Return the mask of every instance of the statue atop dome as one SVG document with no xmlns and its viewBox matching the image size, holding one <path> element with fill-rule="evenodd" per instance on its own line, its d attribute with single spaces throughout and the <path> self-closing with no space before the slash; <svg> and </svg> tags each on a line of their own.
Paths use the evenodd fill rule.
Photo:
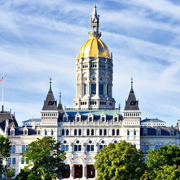
<svg viewBox="0 0 180 180">
<path fill-rule="evenodd" d="M 89 16 L 92 18 L 90 18 L 91 26 L 91 30 L 88 34 L 90 38 L 95 37 L 96 38 L 100 38 L 101 36 L 101 32 L 99 32 L 99 15 L 97 15 L 97 12 L 96 5 L 95 3 L 93 10 L 93 14 Z"/>
</svg>

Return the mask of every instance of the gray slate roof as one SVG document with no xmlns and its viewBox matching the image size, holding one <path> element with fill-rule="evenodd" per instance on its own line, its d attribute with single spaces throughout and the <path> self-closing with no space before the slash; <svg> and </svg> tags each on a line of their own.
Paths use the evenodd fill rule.
<svg viewBox="0 0 180 180">
<path fill-rule="evenodd" d="M 158 118 L 147 118 L 143 120 L 140 121 L 143 122 L 149 122 L 150 123 L 152 119 L 154 123 L 155 122 L 163 123 L 166 122 L 158 119 Z"/>
</svg>

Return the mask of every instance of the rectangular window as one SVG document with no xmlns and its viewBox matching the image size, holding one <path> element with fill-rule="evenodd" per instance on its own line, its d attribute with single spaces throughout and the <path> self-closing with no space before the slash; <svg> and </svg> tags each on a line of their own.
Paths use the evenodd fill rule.
<svg viewBox="0 0 180 180">
<path fill-rule="evenodd" d="M 79 129 L 79 135 L 81 135 L 81 129 Z"/>
<path fill-rule="evenodd" d="M 69 145 L 66 145 L 66 151 L 69 151 Z"/>
<path fill-rule="evenodd" d="M 115 117 L 114 121 L 117 122 L 117 117 Z"/>
<path fill-rule="evenodd" d="M 26 150 L 28 147 L 28 145 L 26 145 Z"/>
<path fill-rule="evenodd" d="M 25 145 L 22 145 L 22 153 L 26 152 L 25 151 Z"/>
<path fill-rule="evenodd" d="M 84 84 L 84 95 L 88 94 L 88 85 L 86 84 Z"/>
<path fill-rule="evenodd" d="M 15 145 L 13 145 L 12 148 L 13 153 L 15 153 Z"/>
<path fill-rule="evenodd" d="M 38 135 L 40 135 L 40 130 L 38 130 Z"/>
<path fill-rule="evenodd" d="M 8 164 L 11 164 L 11 158 L 8 158 Z"/>
<path fill-rule="evenodd" d="M 103 118 L 102 116 L 102 122 L 106 121 L 105 120 L 104 116 Z"/>
<path fill-rule="evenodd" d="M 94 145 L 91 145 L 91 151 L 94 151 Z"/>
<path fill-rule="evenodd" d="M 117 135 L 119 135 L 119 129 L 117 129 Z"/>
<path fill-rule="evenodd" d="M 89 121 L 92 122 L 92 117 L 89 117 Z"/>
<path fill-rule="evenodd" d="M 134 135 L 136 135 L 136 131 L 134 131 Z"/>
<path fill-rule="evenodd" d="M 65 151 L 65 145 L 62 145 L 62 151 Z"/>
<path fill-rule="evenodd" d="M 79 117 L 77 117 L 77 122 L 79 122 Z"/>
<path fill-rule="evenodd" d="M 89 152 L 90 151 L 94 151 L 94 145 L 87 145 L 87 151 Z"/>
<path fill-rule="evenodd" d="M 74 151 L 81 151 L 81 145 L 74 145 Z"/>
<path fill-rule="evenodd" d="M 142 148 L 143 153 L 146 153 L 147 154 L 148 149 L 149 151 L 149 146 L 147 145 L 143 145 Z"/>
<path fill-rule="evenodd" d="M 161 146 L 160 145 L 156 145 L 155 148 L 155 150 L 159 149 Z"/>
<path fill-rule="evenodd" d="M 103 94 L 103 84 L 99 84 L 99 94 Z"/>
<path fill-rule="evenodd" d="M 96 94 L 96 84 L 91 84 L 91 94 Z"/>
<path fill-rule="evenodd" d="M 87 145 L 87 151 L 90 151 L 90 145 Z"/>
<path fill-rule="evenodd" d="M 11 153 L 12 145 L 9 150 L 9 153 Z"/>
<path fill-rule="evenodd" d="M 64 122 L 67 122 L 67 117 L 64 117 Z"/>
<path fill-rule="evenodd" d="M 100 129 L 99 134 L 102 135 L 102 129 Z"/>
<path fill-rule="evenodd" d="M 24 164 L 24 158 L 21 158 L 21 164 Z"/>
<path fill-rule="evenodd" d="M 107 94 L 109 97 L 109 85 L 107 85 Z"/>
<path fill-rule="evenodd" d="M 12 164 L 16 164 L 16 158 L 12 158 Z"/>
</svg>

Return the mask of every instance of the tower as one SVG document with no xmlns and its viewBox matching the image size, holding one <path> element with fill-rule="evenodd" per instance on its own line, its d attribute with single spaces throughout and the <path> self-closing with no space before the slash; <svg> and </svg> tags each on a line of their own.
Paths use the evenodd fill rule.
<svg viewBox="0 0 180 180">
<path fill-rule="evenodd" d="M 90 19 L 91 25 L 91 30 L 88 34 L 90 39 L 85 42 L 77 55 L 76 68 L 76 86 L 77 88 L 76 97 L 73 102 L 74 102 L 74 108 L 77 109 L 113 109 L 115 106 L 115 101 L 112 95 L 113 77 L 113 66 L 112 53 L 110 56 L 109 50 L 106 44 L 100 39 L 101 35 L 101 32 L 99 32 L 99 16 L 97 13 L 96 5 L 94 5 L 93 12 Z"/>
<path fill-rule="evenodd" d="M 131 89 L 127 100 L 125 104 L 125 108 L 123 112 L 123 116 L 124 120 L 123 121 L 124 133 L 124 137 L 126 141 L 133 143 L 135 142 L 136 146 L 136 148 L 140 149 L 140 126 L 141 116 L 141 112 L 139 108 L 138 101 L 136 99 L 135 94 L 133 88 L 133 79 L 131 79 Z"/>
</svg>

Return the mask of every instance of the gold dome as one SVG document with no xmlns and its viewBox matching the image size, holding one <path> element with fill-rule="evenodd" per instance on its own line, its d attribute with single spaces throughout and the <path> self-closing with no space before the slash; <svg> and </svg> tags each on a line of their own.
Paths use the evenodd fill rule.
<svg viewBox="0 0 180 180">
<path fill-rule="evenodd" d="M 110 55 L 109 50 L 107 46 L 101 39 L 94 37 L 92 38 L 91 38 L 84 43 L 80 50 L 78 57 L 79 58 L 92 57 L 106 57 L 106 52 L 107 54 L 107 58 L 110 58 Z M 99 56 L 98 55 L 99 53 Z"/>
</svg>

